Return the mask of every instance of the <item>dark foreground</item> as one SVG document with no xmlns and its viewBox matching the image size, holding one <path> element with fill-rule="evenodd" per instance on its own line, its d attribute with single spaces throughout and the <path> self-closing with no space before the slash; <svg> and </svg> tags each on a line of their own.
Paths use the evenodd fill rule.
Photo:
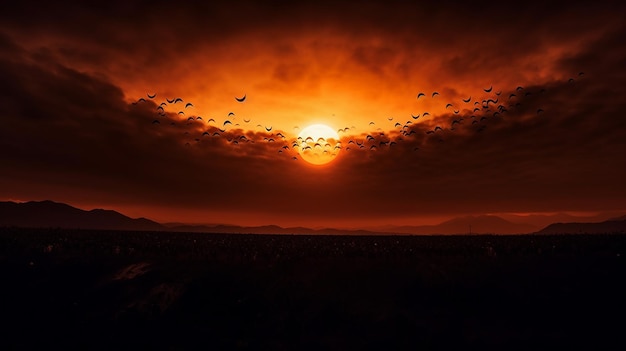
<svg viewBox="0 0 626 351">
<path fill-rule="evenodd" d="M 173 349 L 310 349 L 333 350 L 364 349 L 457 349 L 461 347 L 509 349 L 593 348 L 623 345 L 626 322 L 626 235 L 398 237 L 223 235 L 173 233 L 0 229 L 0 318 L 2 323 L 0 349 Z"/>
</svg>

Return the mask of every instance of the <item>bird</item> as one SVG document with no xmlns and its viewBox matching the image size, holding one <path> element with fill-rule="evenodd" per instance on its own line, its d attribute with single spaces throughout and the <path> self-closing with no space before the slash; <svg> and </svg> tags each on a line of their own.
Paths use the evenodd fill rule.
<svg viewBox="0 0 626 351">
<path fill-rule="evenodd" d="M 466 103 L 469 103 L 471 100 L 471 96 L 466 99 L 461 100 Z"/>
<path fill-rule="evenodd" d="M 211 118 L 206 122 L 208 123 L 212 122 L 216 122 L 215 119 Z"/>
<path fill-rule="evenodd" d="M 426 117 L 424 116 L 430 115 L 429 112 L 425 112 L 421 115 L 423 116 Z"/>
<path fill-rule="evenodd" d="M 234 116 L 236 114 L 233 112 L 229 112 L 228 115 L 228 117 Z"/>
<path fill-rule="evenodd" d="M 231 124 L 233 123 L 229 120 L 225 120 L 223 123 L 223 127 L 224 126 L 227 124 Z"/>
<path fill-rule="evenodd" d="M 372 120 L 369 124 L 370 125 L 374 125 L 375 124 Z"/>
<path fill-rule="evenodd" d="M 525 89 L 521 86 L 519 86 L 515 89 L 518 91 Z"/>
<path fill-rule="evenodd" d="M 240 98 L 236 97 L 235 98 L 236 101 L 240 102 L 240 103 L 245 101 L 246 99 L 246 94 L 244 94 L 244 96 Z"/>
<path fill-rule="evenodd" d="M 156 93 L 152 94 L 152 95 L 148 93 L 147 96 L 148 98 L 152 99 L 156 97 Z"/>
<path fill-rule="evenodd" d="M 166 97 L 166 101 L 169 103 L 174 103 L 175 99 L 167 99 Z"/>
<path fill-rule="evenodd" d="M 484 89 L 484 91 L 488 93 L 491 92 L 493 87 L 491 86 L 488 88 Z"/>
<path fill-rule="evenodd" d="M 131 103 L 134 105 L 140 102 L 144 102 L 147 101 L 143 98 L 138 99 L 136 102 Z"/>
<path fill-rule="evenodd" d="M 248 123 L 252 120 L 248 119 L 246 120 L 245 118 L 244 121 L 246 123 Z"/>
<path fill-rule="evenodd" d="M 392 121 L 393 119 L 393 117 L 388 118 L 389 121 Z"/>
<path fill-rule="evenodd" d="M 517 96 L 517 95 L 513 93 L 509 95 L 509 99 L 510 99 Z"/>
<path fill-rule="evenodd" d="M 266 127 L 265 128 L 267 132 L 268 130 L 268 132 L 272 130 L 272 126 L 268 127 L 270 128 Z"/>
<path fill-rule="evenodd" d="M 442 130 L 442 127 L 438 126 L 437 125 L 434 129 L 434 131 L 441 130 Z"/>
<path fill-rule="evenodd" d="M 173 99 L 173 103 L 182 102 L 183 102 L 183 99 L 179 97 L 180 98 L 176 98 L 174 101 Z"/>
<path fill-rule="evenodd" d="M 424 96 L 426 95 L 422 92 L 420 92 L 419 94 L 418 92 L 417 99 L 418 99 L 423 96 Z"/>
<path fill-rule="evenodd" d="M 436 91 L 432 93 L 431 97 L 433 97 L 433 98 L 437 95 L 439 95 L 439 92 Z"/>
<path fill-rule="evenodd" d="M 450 107 L 453 107 L 453 104 L 451 103 L 446 104 L 446 108 L 445 106 L 446 109 Z"/>
<path fill-rule="evenodd" d="M 421 116 L 420 115 L 419 113 L 417 116 L 414 116 L 412 113 L 411 116 L 413 119 L 417 119 Z"/>
<path fill-rule="evenodd" d="M 192 103 L 188 102 L 185 106 L 185 108 L 193 107 L 194 105 Z"/>
<path fill-rule="evenodd" d="M 155 119 L 155 120 L 152 121 L 152 124 L 160 124 L 160 121 Z"/>
</svg>

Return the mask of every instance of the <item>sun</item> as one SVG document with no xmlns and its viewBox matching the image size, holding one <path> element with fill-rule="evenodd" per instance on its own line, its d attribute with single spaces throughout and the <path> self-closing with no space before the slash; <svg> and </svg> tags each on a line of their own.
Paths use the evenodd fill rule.
<svg viewBox="0 0 626 351">
<path fill-rule="evenodd" d="M 334 160 L 341 149 L 341 145 L 338 133 L 329 126 L 322 124 L 313 124 L 302 129 L 298 137 L 298 149 L 302 159 L 309 163 L 316 165 L 324 165 Z"/>
</svg>

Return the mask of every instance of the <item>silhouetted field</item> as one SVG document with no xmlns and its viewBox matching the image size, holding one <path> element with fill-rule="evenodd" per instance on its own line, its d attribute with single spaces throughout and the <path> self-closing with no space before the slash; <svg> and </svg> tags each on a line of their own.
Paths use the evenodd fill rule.
<svg viewBox="0 0 626 351">
<path fill-rule="evenodd" d="M 530 349 L 622 345 L 626 311 L 626 235 L 492 236 L 349 236 L 227 235 L 182 233 L 91 231 L 0 228 L 1 317 L 3 349 L 62 348 L 85 349 L 271 349 L 443 349 L 473 348 Z"/>
</svg>

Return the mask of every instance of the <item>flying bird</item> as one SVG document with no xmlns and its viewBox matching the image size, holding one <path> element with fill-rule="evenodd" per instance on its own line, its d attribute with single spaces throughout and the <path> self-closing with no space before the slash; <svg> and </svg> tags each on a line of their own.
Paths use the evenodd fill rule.
<svg viewBox="0 0 626 351">
<path fill-rule="evenodd" d="M 194 105 L 193 104 L 189 102 L 189 104 L 188 102 L 185 106 L 185 108 L 193 107 Z"/>
<path fill-rule="evenodd" d="M 173 99 L 173 103 L 182 102 L 183 102 L 183 99 L 179 97 L 180 98 L 176 98 L 174 101 Z"/>
<path fill-rule="evenodd" d="M 231 124 L 233 123 L 229 120 L 225 120 L 223 123 L 223 127 L 224 126 L 227 124 Z"/>
<path fill-rule="evenodd" d="M 439 92 L 436 91 L 432 93 L 431 97 L 433 97 L 433 98 L 437 95 L 439 95 Z"/>
<path fill-rule="evenodd" d="M 156 93 L 152 94 L 152 95 L 148 93 L 147 96 L 148 98 L 152 99 L 156 97 Z"/>
<path fill-rule="evenodd" d="M 422 92 L 420 92 L 419 94 L 418 92 L 417 99 L 418 99 L 423 96 L 424 96 L 426 95 Z"/>
<path fill-rule="evenodd" d="M 272 126 L 268 127 L 270 128 L 266 127 L 265 128 L 267 132 L 268 130 L 268 132 L 272 130 Z"/>
<path fill-rule="evenodd" d="M 493 87 L 492 86 L 491 86 L 488 88 L 483 90 L 488 93 L 491 92 Z"/>
<path fill-rule="evenodd" d="M 228 115 L 228 117 L 234 116 L 236 114 L 233 112 L 229 112 Z"/>
<path fill-rule="evenodd" d="M 248 123 L 252 120 L 248 119 L 246 120 L 245 118 L 244 121 L 246 123 Z"/>
<path fill-rule="evenodd" d="M 466 103 L 469 103 L 471 100 L 471 96 L 466 99 L 461 100 Z"/>
<path fill-rule="evenodd" d="M 236 97 L 235 96 L 236 101 L 240 102 L 244 102 L 246 98 L 246 97 L 245 93 L 244 96 L 240 98 Z"/>
<path fill-rule="evenodd" d="M 415 116 L 411 114 L 411 116 L 413 119 L 417 119 L 421 116 L 420 115 L 419 113 L 417 116 Z"/>
<path fill-rule="evenodd" d="M 453 107 L 453 104 L 451 103 L 446 104 L 446 108 L 445 106 L 446 109 L 450 107 Z"/>
</svg>

